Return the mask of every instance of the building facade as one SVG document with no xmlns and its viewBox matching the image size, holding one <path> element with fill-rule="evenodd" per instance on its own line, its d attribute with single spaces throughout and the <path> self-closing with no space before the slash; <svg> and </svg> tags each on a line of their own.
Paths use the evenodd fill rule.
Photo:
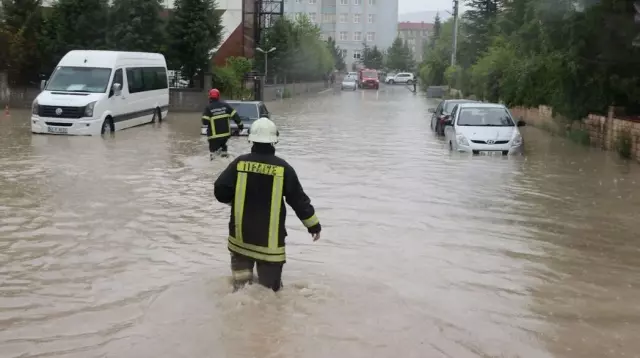
<svg viewBox="0 0 640 358">
<path fill-rule="evenodd" d="M 299 16 L 305 13 L 314 22 L 320 26 L 324 40 L 331 36 L 336 42 L 337 46 L 342 49 L 347 69 L 351 69 L 353 64 L 359 62 L 362 57 L 363 43 L 371 47 L 375 45 L 382 49 L 386 49 L 391 45 L 397 34 L 398 0 L 285 0 L 284 13 L 290 16 Z"/>
<path fill-rule="evenodd" d="M 413 52 L 415 61 L 419 62 L 423 60 L 426 47 L 428 45 L 434 24 L 421 22 L 400 22 L 398 25 L 397 36 L 407 43 L 409 47 Z"/>
</svg>

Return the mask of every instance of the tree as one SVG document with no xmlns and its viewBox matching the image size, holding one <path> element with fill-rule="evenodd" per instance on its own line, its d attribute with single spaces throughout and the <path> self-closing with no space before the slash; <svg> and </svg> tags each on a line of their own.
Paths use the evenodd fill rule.
<svg viewBox="0 0 640 358">
<path fill-rule="evenodd" d="M 6 46 L 0 50 L 0 57 L 4 57 L 4 64 L 7 70 L 10 84 L 17 85 L 25 85 L 38 80 L 38 75 L 40 68 L 40 52 L 38 44 L 38 40 L 42 24 L 41 7 L 41 0 L 2 0 L 1 5 L 2 21 L 0 25 L 1 40 L 6 42 Z"/>
<path fill-rule="evenodd" d="M 406 43 L 405 43 L 398 37 L 397 37 L 387 51 L 387 61 L 386 65 L 390 70 L 399 71 L 409 71 L 413 69 L 414 65 L 413 56 L 411 52 Z"/>
<path fill-rule="evenodd" d="M 217 3 L 213 0 L 175 0 L 174 5 L 174 10 L 171 15 L 167 29 L 168 37 L 170 63 L 175 67 L 179 67 L 183 75 L 192 81 L 197 74 L 201 74 L 203 70 L 208 69 L 212 51 L 219 46 L 222 40 L 223 29 L 221 16 L 217 9 Z"/>
<path fill-rule="evenodd" d="M 76 49 L 105 49 L 107 45 L 107 38 L 105 29 L 107 29 L 107 16 L 109 9 L 108 0 L 58 0 L 52 7 L 50 15 L 44 20 L 42 38 L 42 47 L 49 55 L 47 59 L 50 63 L 43 63 L 48 73 L 68 51 Z"/>
<path fill-rule="evenodd" d="M 346 69 L 346 65 L 344 59 L 344 54 L 342 50 L 337 46 L 335 41 L 332 37 L 328 37 L 327 44 L 328 47 L 330 52 L 331 53 L 334 60 L 335 65 L 335 69 L 339 71 L 343 71 Z"/>
<path fill-rule="evenodd" d="M 165 47 L 164 25 L 159 13 L 163 10 L 160 0 L 113 0 L 109 18 L 108 44 L 111 49 L 122 51 L 162 52 Z"/>
<path fill-rule="evenodd" d="M 362 54 L 363 58 L 362 62 L 365 67 L 375 69 L 381 69 L 384 65 L 384 57 L 383 53 L 379 50 L 377 46 L 370 47 L 365 44 L 363 46 L 363 50 Z"/>
<path fill-rule="evenodd" d="M 431 40 L 427 49 L 430 50 L 434 49 L 437 42 L 440 37 L 441 29 L 442 26 L 441 19 L 438 12 L 435 17 L 434 22 L 433 31 L 431 36 Z"/>
</svg>

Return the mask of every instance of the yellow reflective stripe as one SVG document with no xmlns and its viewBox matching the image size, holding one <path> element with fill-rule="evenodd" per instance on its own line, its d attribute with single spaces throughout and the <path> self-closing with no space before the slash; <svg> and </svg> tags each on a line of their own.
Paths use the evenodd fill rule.
<svg viewBox="0 0 640 358">
<path fill-rule="evenodd" d="M 286 261 L 286 254 L 272 255 L 263 254 L 248 250 L 243 248 L 235 245 L 229 241 L 228 245 L 228 249 L 233 252 L 258 260 L 269 262 L 282 262 Z"/>
<path fill-rule="evenodd" d="M 230 116 L 226 114 L 222 114 L 220 115 L 219 115 L 208 117 L 212 120 L 222 119 L 227 118 Z"/>
<path fill-rule="evenodd" d="M 235 109 L 228 115 L 231 117 L 233 117 L 237 112 Z"/>
<path fill-rule="evenodd" d="M 237 176 L 235 192 L 234 203 L 234 212 L 235 232 L 235 236 L 238 241 L 241 242 L 243 241 L 242 227 L 245 198 L 246 193 L 247 173 L 238 173 Z"/>
<path fill-rule="evenodd" d="M 262 163 L 258 162 L 246 161 L 239 161 L 237 165 L 237 171 L 242 172 L 256 173 L 258 174 L 269 175 L 277 177 L 284 177 L 284 167 L 280 166 Z"/>
<path fill-rule="evenodd" d="M 226 132 L 228 133 L 215 134 L 207 137 L 210 139 L 212 139 L 217 138 L 230 136 L 230 132 Z"/>
<path fill-rule="evenodd" d="M 302 224 L 303 223 L 305 227 L 309 228 L 319 223 L 319 220 L 315 214 L 310 217 L 310 218 L 302 220 Z"/>
<path fill-rule="evenodd" d="M 228 122 L 229 118 L 229 115 L 225 114 L 220 114 L 222 115 L 218 115 L 209 117 L 202 117 L 208 119 L 210 122 L 211 127 L 212 131 L 212 135 L 207 137 L 210 139 L 218 138 L 228 136 L 230 136 L 230 129 L 229 132 L 220 133 L 216 133 L 214 122 L 216 120 L 223 119 L 227 119 Z M 229 123 L 227 127 L 229 128 Z"/>
<path fill-rule="evenodd" d="M 236 271 L 232 271 L 232 276 L 234 280 L 241 281 L 251 280 L 253 277 L 253 270 L 240 270 Z"/>
<path fill-rule="evenodd" d="M 277 248 L 279 244 L 279 223 L 282 199 L 283 184 L 284 180 L 283 176 L 274 176 L 273 181 L 271 199 L 270 220 L 269 227 L 269 231 L 268 248 Z"/>
<path fill-rule="evenodd" d="M 206 116 L 202 116 L 202 119 L 206 120 L 210 120 L 210 117 Z"/>
<path fill-rule="evenodd" d="M 232 236 L 229 236 L 228 239 L 229 242 L 234 245 L 249 250 L 268 255 L 277 255 L 285 253 L 285 247 L 268 247 L 260 246 L 244 242 Z"/>
</svg>

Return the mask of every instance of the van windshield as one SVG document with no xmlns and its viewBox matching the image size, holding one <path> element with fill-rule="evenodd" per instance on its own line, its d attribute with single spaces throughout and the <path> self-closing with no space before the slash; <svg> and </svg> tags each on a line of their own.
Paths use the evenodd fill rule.
<svg viewBox="0 0 640 358">
<path fill-rule="evenodd" d="M 72 67 L 57 67 L 45 89 L 51 91 L 79 92 L 96 93 L 105 93 L 109 83 L 111 72 L 110 68 L 73 67 Z"/>
</svg>

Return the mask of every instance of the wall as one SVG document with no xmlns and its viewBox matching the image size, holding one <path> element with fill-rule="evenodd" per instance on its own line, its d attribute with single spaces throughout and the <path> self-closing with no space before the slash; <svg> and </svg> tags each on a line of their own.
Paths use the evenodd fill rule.
<svg viewBox="0 0 640 358">
<path fill-rule="evenodd" d="M 613 106 L 607 116 L 591 114 L 586 118 L 582 119 L 577 125 L 588 132 L 591 145 L 606 150 L 615 151 L 621 135 L 627 134 L 631 136 L 631 156 L 640 162 L 640 121 L 633 121 L 619 118 L 615 118 Z M 519 107 L 511 108 L 512 115 L 517 118 L 522 117 L 527 123 L 539 127 L 559 131 L 565 130 L 575 124 L 558 118 L 554 118 L 552 114 L 552 108 L 547 106 L 541 106 L 537 108 L 525 108 Z"/>
<path fill-rule="evenodd" d="M 170 110 L 177 111 L 201 111 L 206 101 L 206 91 L 190 89 L 170 89 Z M 24 89 L 9 89 L 4 81 L 0 72 L 0 105 L 3 110 L 7 104 L 12 108 L 30 108 L 33 101 L 39 93 L 39 89 L 30 88 Z M 292 97 L 296 97 L 308 94 L 316 94 L 326 88 L 324 82 L 312 82 L 308 83 L 297 83 L 293 84 L 266 86 L 264 92 L 264 101 L 272 101 L 281 98 L 281 94 L 286 88 Z"/>
</svg>

